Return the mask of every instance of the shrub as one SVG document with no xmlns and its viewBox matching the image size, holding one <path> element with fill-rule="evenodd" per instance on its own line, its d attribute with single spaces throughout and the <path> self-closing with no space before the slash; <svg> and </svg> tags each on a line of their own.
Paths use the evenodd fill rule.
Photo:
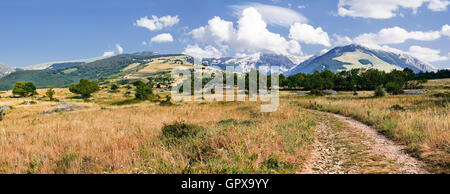
<svg viewBox="0 0 450 194">
<path fill-rule="evenodd" d="M 385 85 L 385 86 L 388 93 L 395 95 L 402 94 L 403 92 L 402 84 L 401 84 L 397 82 L 390 82 Z"/>
<path fill-rule="evenodd" d="M 119 86 L 117 84 L 113 84 L 111 87 L 111 90 L 115 91 L 119 89 Z"/>
<path fill-rule="evenodd" d="M 177 121 L 171 124 L 164 124 L 163 128 L 162 129 L 162 136 L 170 140 L 174 140 L 186 138 L 194 137 L 200 132 L 202 128 L 196 125 L 190 124 L 188 124 L 182 121 Z"/>
<path fill-rule="evenodd" d="M 152 87 L 147 85 L 141 81 L 137 81 L 132 84 L 137 87 L 136 88 L 135 98 L 141 100 L 149 100 L 152 93 Z"/>
<path fill-rule="evenodd" d="M 54 97 L 55 91 L 54 92 L 53 88 L 49 88 L 46 92 L 47 97 L 49 97 L 49 100 L 52 101 L 54 100 L 53 95 Z"/>
<path fill-rule="evenodd" d="M 312 89 L 314 90 L 311 90 L 309 94 L 315 96 L 324 96 L 324 93 L 320 90 L 316 89 Z"/>
<path fill-rule="evenodd" d="M 171 101 L 171 96 L 169 95 L 167 95 L 165 100 L 162 100 L 160 104 L 163 105 L 172 105 L 173 103 Z"/>
<path fill-rule="evenodd" d="M 385 93 L 382 87 L 380 86 L 376 87 L 376 88 L 374 92 L 374 96 L 377 97 L 381 97 L 385 96 Z"/>
<path fill-rule="evenodd" d="M 36 88 L 34 84 L 30 82 L 16 82 L 12 92 L 14 94 L 12 95 L 17 95 L 25 97 L 30 96 L 32 96 L 38 93 L 36 93 Z"/>
<path fill-rule="evenodd" d="M 100 90 L 97 83 L 89 81 L 90 80 L 85 79 L 81 79 L 80 82 L 81 83 L 75 84 L 69 87 L 70 92 L 77 94 L 82 94 L 80 95 L 84 98 L 88 98 L 91 97 L 91 94 Z"/>
<path fill-rule="evenodd" d="M 84 79 L 81 79 L 79 83 L 74 85 L 70 86 L 69 90 L 73 93 L 82 95 L 83 98 L 88 98 L 90 97 L 92 93 L 99 91 L 99 87 L 97 83 L 92 81 L 92 82 L 88 80 Z"/>
<path fill-rule="evenodd" d="M 401 106 L 397 104 L 396 104 L 392 106 L 391 105 L 390 110 L 394 110 L 403 111 L 406 110 Z"/>
<path fill-rule="evenodd" d="M 120 106 L 125 105 L 136 104 L 142 102 L 142 100 L 134 99 L 126 99 L 128 100 L 116 101 L 118 102 L 114 102 L 110 105 Z"/>
<path fill-rule="evenodd" d="M 446 92 L 444 93 L 437 93 L 433 95 L 434 97 L 441 98 L 450 98 L 450 92 Z"/>
</svg>

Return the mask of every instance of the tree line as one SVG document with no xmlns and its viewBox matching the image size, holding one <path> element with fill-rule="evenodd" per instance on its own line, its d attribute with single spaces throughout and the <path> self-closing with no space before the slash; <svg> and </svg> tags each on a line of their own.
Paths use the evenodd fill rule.
<svg viewBox="0 0 450 194">
<path fill-rule="evenodd" d="M 283 75 L 280 76 L 280 87 L 291 89 L 302 89 L 306 90 L 319 89 L 317 90 L 331 89 L 343 91 L 372 90 L 376 89 L 378 86 L 397 85 L 402 87 L 406 87 L 409 81 L 413 80 L 415 77 L 413 70 L 406 68 L 403 70 L 394 70 L 389 73 L 375 69 L 354 69 L 335 73 L 329 70 L 321 71 L 322 72 L 316 71 L 312 74 L 308 74 L 298 73 L 287 77 Z"/>
</svg>

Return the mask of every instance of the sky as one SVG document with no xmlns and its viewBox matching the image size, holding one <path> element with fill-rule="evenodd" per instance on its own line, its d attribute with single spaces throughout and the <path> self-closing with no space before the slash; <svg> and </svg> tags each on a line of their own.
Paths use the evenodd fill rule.
<svg viewBox="0 0 450 194">
<path fill-rule="evenodd" d="M 266 0 L 254 1 L 232 0 L 97 0 L 1 0 L 0 5 L 0 62 L 15 67 L 20 67 L 55 61 L 63 61 L 146 51 L 153 51 L 161 53 L 182 53 L 201 58 L 207 57 L 244 56 L 259 52 L 265 52 L 306 57 L 340 46 L 355 43 L 374 48 L 412 55 L 439 68 L 450 68 L 450 0 Z"/>
</svg>

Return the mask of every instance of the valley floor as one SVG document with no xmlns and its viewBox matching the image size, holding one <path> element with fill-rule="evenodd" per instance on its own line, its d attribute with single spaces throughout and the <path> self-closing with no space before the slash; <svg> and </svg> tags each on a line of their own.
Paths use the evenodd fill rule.
<svg viewBox="0 0 450 194">
<path fill-rule="evenodd" d="M 389 96 L 382 98 L 370 98 L 373 92 L 360 92 L 359 96 L 353 96 L 351 92 L 341 92 L 338 96 L 316 97 L 296 95 L 292 92 L 283 92 L 279 109 L 272 113 L 261 113 L 259 102 L 184 102 L 171 105 L 161 105 L 157 103 L 132 101 L 133 96 L 126 95 L 129 90 L 122 87 L 118 93 L 109 93 L 103 90 L 95 94 L 92 100 L 86 102 L 76 98 L 66 89 L 56 89 L 56 98 L 63 102 L 83 107 L 72 111 L 42 114 L 59 106 L 61 102 L 51 102 L 47 99 L 9 98 L 10 93 L 1 93 L 0 105 L 12 107 L 0 123 L 0 173 L 170 173 L 354 173 L 448 173 L 450 157 L 449 145 L 450 137 L 448 99 L 442 87 L 431 94 L 414 96 Z M 36 103 L 22 103 L 30 99 Z M 38 90 L 41 95 L 46 90 Z M 168 93 L 159 93 L 164 97 Z"/>
</svg>

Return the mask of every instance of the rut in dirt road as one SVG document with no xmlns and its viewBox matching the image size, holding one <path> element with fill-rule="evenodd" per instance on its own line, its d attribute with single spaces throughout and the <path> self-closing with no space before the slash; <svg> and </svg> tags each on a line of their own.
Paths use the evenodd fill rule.
<svg viewBox="0 0 450 194">
<path fill-rule="evenodd" d="M 302 172 L 306 174 L 327 174 L 382 173 L 404 173 L 409 174 L 428 173 L 424 168 L 424 164 L 416 159 L 410 156 L 403 151 L 404 147 L 397 145 L 383 136 L 377 133 L 375 129 L 353 119 L 334 114 L 315 111 L 311 112 L 318 117 L 319 123 L 316 128 L 316 142 L 310 157 Z"/>
</svg>

